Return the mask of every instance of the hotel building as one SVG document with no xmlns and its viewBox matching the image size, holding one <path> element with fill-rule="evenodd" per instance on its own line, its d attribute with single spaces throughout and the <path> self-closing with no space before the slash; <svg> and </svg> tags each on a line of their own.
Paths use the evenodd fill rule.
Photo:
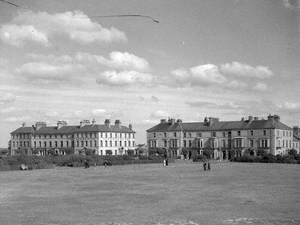
<svg viewBox="0 0 300 225">
<path fill-rule="evenodd" d="M 58 121 L 56 126 L 49 126 L 44 122 L 38 122 L 30 127 L 26 127 L 25 124 L 11 133 L 11 138 L 10 142 L 11 154 L 14 155 L 22 152 L 25 154 L 29 154 L 47 155 L 51 151 L 55 151 L 56 154 L 68 154 L 73 153 L 78 154 L 88 150 L 90 150 L 96 154 L 101 155 L 120 155 L 127 154 L 129 150 L 134 150 L 135 144 L 135 132 L 132 128 L 132 125 L 126 126 L 122 126 L 120 120 L 116 120 L 114 124 L 110 124 L 110 120 L 106 119 L 104 124 L 97 124 L 94 119 L 91 124 L 89 120 L 84 120 L 80 122 L 80 125 L 69 125 L 64 121 Z"/>
</svg>

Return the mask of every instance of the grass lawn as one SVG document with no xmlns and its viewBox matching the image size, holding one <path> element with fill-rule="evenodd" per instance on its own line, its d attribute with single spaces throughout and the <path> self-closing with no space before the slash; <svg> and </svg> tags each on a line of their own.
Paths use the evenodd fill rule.
<svg viewBox="0 0 300 225">
<path fill-rule="evenodd" d="M 217 163 L 212 165 L 212 172 L 203 172 L 201 164 L 177 162 L 166 168 L 159 164 L 154 164 L 115 166 L 109 168 L 97 167 L 92 167 L 88 169 L 78 168 L 61 168 L 27 171 L 14 171 L 0 172 L 0 225 L 16 225 L 20 224 L 33 225 L 81 225 L 128 224 L 193 225 L 210 225 L 226 224 L 241 225 L 248 224 L 281 225 L 300 224 L 300 165 L 278 164 Z"/>
</svg>

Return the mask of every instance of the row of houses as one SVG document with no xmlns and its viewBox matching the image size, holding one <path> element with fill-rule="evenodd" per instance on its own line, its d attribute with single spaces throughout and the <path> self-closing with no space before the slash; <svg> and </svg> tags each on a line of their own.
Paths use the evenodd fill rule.
<svg viewBox="0 0 300 225">
<path fill-rule="evenodd" d="M 287 154 L 289 150 L 294 149 L 299 152 L 300 143 L 299 128 L 297 127 L 292 128 L 281 122 L 279 115 L 270 115 L 265 119 L 260 119 L 257 117 L 250 116 L 237 121 L 221 121 L 217 118 L 205 118 L 203 122 L 184 122 L 179 119 L 162 119 L 159 124 L 147 130 L 147 143 L 149 147 L 149 152 L 155 153 L 164 152 L 170 157 L 179 157 L 190 158 L 196 155 L 202 155 L 205 150 L 209 151 L 215 159 L 228 159 L 248 153 L 254 155 L 258 155 L 266 152 L 275 155 L 282 155 Z"/>
<path fill-rule="evenodd" d="M 196 155 L 201 155 L 207 150 L 212 153 L 212 156 L 217 159 L 227 159 L 247 153 L 254 155 L 258 155 L 266 152 L 275 155 L 282 155 L 287 154 L 289 150 L 294 149 L 299 152 L 300 144 L 300 133 L 298 127 L 292 128 L 281 122 L 279 115 L 270 115 L 265 119 L 260 119 L 256 117 L 249 116 L 238 121 L 221 121 L 217 118 L 205 118 L 203 122 L 184 122 L 179 119 L 161 119 L 160 123 L 147 130 L 147 150 L 149 154 L 164 154 L 173 157 L 190 158 Z M 96 121 L 83 120 L 77 125 L 69 125 L 64 121 L 58 121 L 56 126 L 49 126 L 44 122 L 38 122 L 34 125 L 28 127 L 24 125 L 11 133 L 11 139 L 9 143 L 9 148 L 12 155 L 21 153 L 30 154 L 46 155 L 53 151 L 57 154 L 68 154 L 73 153 L 77 154 L 88 151 L 100 155 L 113 155 L 136 154 L 139 148 L 145 150 L 145 147 L 137 146 L 135 140 L 135 132 L 130 124 L 127 126 L 122 126 L 120 120 L 116 120 L 114 124 L 111 124 L 109 119 L 105 119 L 104 124 L 96 124 Z"/>
</svg>

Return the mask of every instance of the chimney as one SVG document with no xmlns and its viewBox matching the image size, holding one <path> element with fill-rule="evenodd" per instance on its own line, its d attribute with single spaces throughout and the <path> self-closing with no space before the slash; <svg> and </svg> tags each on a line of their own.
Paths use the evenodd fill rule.
<svg viewBox="0 0 300 225">
<path fill-rule="evenodd" d="M 83 120 L 81 121 L 80 122 L 80 127 L 84 127 L 83 126 L 91 124 L 90 123 L 90 121 L 88 120 Z"/>
<path fill-rule="evenodd" d="M 244 121 L 245 120 L 243 116 L 241 119 L 241 121 Z"/>
<path fill-rule="evenodd" d="M 57 122 L 57 129 L 61 129 L 60 128 L 67 125 L 67 122 L 65 121 L 61 121 L 63 120 Z"/>
<path fill-rule="evenodd" d="M 24 121 L 22 124 L 22 127 L 25 127 L 26 125 L 26 123 Z"/>
<path fill-rule="evenodd" d="M 258 117 L 254 117 L 254 120 L 259 120 L 259 118 Z"/>
<path fill-rule="evenodd" d="M 253 116 L 248 116 L 248 121 L 251 122 L 253 121 Z"/>
<path fill-rule="evenodd" d="M 175 124 L 175 119 L 172 118 L 169 120 L 171 125 Z"/>
<path fill-rule="evenodd" d="M 35 126 L 36 128 L 36 130 L 38 130 L 43 127 L 46 127 L 46 122 L 36 122 Z"/>
<path fill-rule="evenodd" d="M 166 119 L 161 119 L 160 122 L 161 123 L 163 124 L 166 123 Z"/>
<path fill-rule="evenodd" d="M 294 126 L 293 129 L 293 134 L 299 137 L 300 131 L 298 126 Z"/>
<path fill-rule="evenodd" d="M 93 125 L 97 124 L 96 123 L 96 121 L 93 117 L 92 124 Z"/>
<path fill-rule="evenodd" d="M 204 119 L 204 125 L 207 126 L 209 125 L 208 118 L 206 116 Z"/>
<path fill-rule="evenodd" d="M 115 126 L 119 128 L 120 128 L 121 123 L 120 120 L 115 120 Z"/>
<path fill-rule="evenodd" d="M 219 118 L 217 118 L 209 117 L 208 120 L 208 125 L 211 126 L 213 126 L 211 125 L 217 122 L 219 122 Z"/>
<path fill-rule="evenodd" d="M 275 121 L 280 122 L 280 117 L 281 116 L 275 115 L 273 116 Z"/>
<path fill-rule="evenodd" d="M 132 124 L 128 124 L 130 125 L 128 126 L 131 131 L 132 129 Z"/>
<path fill-rule="evenodd" d="M 110 120 L 109 119 L 105 119 L 105 123 L 104 121 L 105 126 L 110 127 Z"/>
<path fill-rule="evenodd" d="M 177 119 L 177 123 L 182 123 L 182 120 L 181 119 Z"/>
</svg>

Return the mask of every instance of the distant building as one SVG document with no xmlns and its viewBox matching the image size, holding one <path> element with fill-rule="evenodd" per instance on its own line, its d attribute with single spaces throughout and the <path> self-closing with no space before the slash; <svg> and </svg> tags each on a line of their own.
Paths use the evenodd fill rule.
<svg viewBox="0 0 300 225">
<path fill-rule="evenodd" d="M 269 115 L 267 119 L 260 119 L 257 117 L 249 116 L 247 119 L 243 118 L 239 121 L 221 121 L 217 118 L 205 118 L 204 122 L 183 122 L 180 120 L 170 119 L 168 120 L 162 119 L 160 123 L 153 127 L 147 130 L 147 143 L 149 147 L 149 152 L 152 153 L 158 152 L 168 154 L 169 157 L 180 157 L 190 158 L 195 155 L 202 155 L 204 150 L 210 150 L 214 158 L 225 159 L 229 159 L 243 154 L 247 151 L 249 154 L 256 155 L 266 152 L 274 155 L 281 154 L 287 154 L 288 150 L 293 149 L 293 129 L 281 122 L 279 116 L 275 115 Z"/>
<path fill-rule="evenodd" d="M 294 126 L 293 129 L 293 149 L 294 149 L 298 152 L 296 153 L 300 153 L 300 128 L 298 126 Z"/>
<path fill-rule="evenodd" d="M 38 122 L 34 125 L 26 128 L 25 124 L 11 133 L 10 147 L 12 156 L 13 155 L 23 152 L 23 154 L 31 154 L 46 155 L 53 151 L 57 154 L 66 154 L 73 153 L 77 154 L 89 151 L 99 155 L 120 155 L 127 154 L 127 150 L 134 150 L 135 146 L 135 132 L 132 128 L 132 125 L 126 126 L 122 126 L 120 120 L 116 120 L 114 124 L 110 124 L 110 120 L 106 119 L 104 124 L 96 124 L 94 119 L 91 124 L 89 120 L 84 120 L 80 122 L 80 125 L 69 125 L 64 121 L 58 121 L 56 126 L 49 126 L 44 122 Z"/>
</svg>

